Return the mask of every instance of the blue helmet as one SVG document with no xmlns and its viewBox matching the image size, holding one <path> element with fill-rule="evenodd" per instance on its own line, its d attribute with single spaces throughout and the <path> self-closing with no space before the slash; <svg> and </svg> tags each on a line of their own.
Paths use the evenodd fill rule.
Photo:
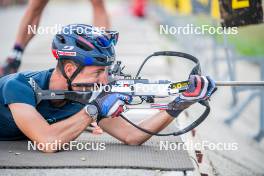
<svg viewBox="0 0 264 176">
<path fill-rule="evenodd" d="M 101 66 L 108 66 L 112 64 L 115 60 L 115 53 L 114 46 L 117 42 L 118 38 L 118 32 L 114 31 L 102 31 L 95 27 L 89 25 L 79 24 L 71 24 L 63 27 L 59 33 L 55 35 L 52 45 L 52 52 L 55 57 L 58 61 L 63 60 L 71 60 L 83 66 L 88 66 L 92 65 Z"/>
<path fill-rule="evenodd" d="M 118 32 L 114 31 L 103 30 L 99 30 L 98 28 L 88 25 L 82 24 L 72 24 L 64 27 L 55 36 L 52 43 L 52 52 L 54 56 L 58 61 L 59 67 L 63 75 L 66 79 L 68 84 L 68 89 L 71 90 L 71 83 L 73 80 L 80 72 L 85 66 L 108 66 L 112 65 L 115 60 L 115 52 L 114 47 L 118 40 Z M 70 60 L 78 64 L 78 68 L 73 74 L 70 78 L 65 74 L 64 67 L 61 61 Z"/>
</svg>

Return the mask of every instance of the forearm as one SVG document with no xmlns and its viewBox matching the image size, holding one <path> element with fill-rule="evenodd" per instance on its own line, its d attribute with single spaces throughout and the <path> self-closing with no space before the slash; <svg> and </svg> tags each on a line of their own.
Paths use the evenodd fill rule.
<svg viewBox="0 0 264 176">
<path fill-rule="evenodd" d="M 164 111 L 162 111 L 147 119 L 142 121 L 138 126 L 139 126 L 152 132 L 156 133 L 160 131 L 166 127 L 172 122 L 174 118 L 173 118 Z M 134 127 L 131 127 L 128 137 L 127 141 L 131 141 L 128 143 L 137 144 L 141 144 L 148 140 L 152 135 L 146 133 Z"/>
<path fill-rule="evenodd" d="M 87 114 L 86 114 L 84 110 L 81 110 L 80 112 L 76 114 L 65 120 L 55 123 L 50 126 L 52 133 L 52 134 L 56 140 L 60 140 L 62 143 L 66 143 L 73 140 L 79 136 L 87 127 L 91 122 L 92 124 L 92 118 L 89 118 Z"/>
<path fill-rule="evenodd" d="M 62 121 L 50 125 L 33 106 L 27 104 L 21 103 L 14 103 L 9 105 L 11 112 L 16 124 L 19 128 L 29 139 L 38 143 L 46 144 L 50 143 L 54 143 L 56 141 L 63 143 L 67 143 L 72 140 L 78 137 L 83 130 L 92 122 L 92 118 L 87 115 L 84 110 L 82 110 L 74 115 Z M 54 152 L 54 150 L 48 148 L 43 150 L 45 152 Z M 59 150 L 59 148 L 56 149 Z"/>
<path fill-rule="evenodd" d="M 75 139 L 86 129 L 88 125 L 92 123 L 92 118 L 89 118 L 87 114 L 86 114 L 84 110 L 81 110 L 80 112 L 72 116 L 67 119 L 53 124 L 49 126 L 47 133 L 46 132 L 47 136 L 44 136 L 45 140 L 39 142 L 50 143 L 57 143 L 64 144 L 74 140 Z M 42 151 L 45 152 L 52 153 L 63 149 L 58 147 L 62 146 L 63 145 L 58 145 L 54 151 L 54 148 L 46 148 Z"/>
</svg>

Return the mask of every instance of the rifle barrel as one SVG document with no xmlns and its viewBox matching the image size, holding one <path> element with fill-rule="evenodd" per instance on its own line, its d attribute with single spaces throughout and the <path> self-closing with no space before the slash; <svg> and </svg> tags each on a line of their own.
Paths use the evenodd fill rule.
<svg viewBox="0 0 264 176">
<path fill-rule="evenodd" d="M 216 81 L 216 85 L 219 86 L 264 86 L 264 81 Z"/>
</svg>

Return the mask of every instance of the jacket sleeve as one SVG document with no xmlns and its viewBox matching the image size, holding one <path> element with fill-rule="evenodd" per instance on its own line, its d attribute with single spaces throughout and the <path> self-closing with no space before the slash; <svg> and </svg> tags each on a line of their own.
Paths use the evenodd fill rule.
<svg viewBox="0 0 264 176">
<path fill-rule="evenodd" d="M 22 76 L 18 77 L 8 80 L 3 87 L 2 91 L 3 99 L 4 104 L 7 105 L 14 103 L 23 103 L 31 105 L 35 107 L 36 105 L 35 94 L 29 83 L 28 83 L 26 78 Z"/>
</svg>

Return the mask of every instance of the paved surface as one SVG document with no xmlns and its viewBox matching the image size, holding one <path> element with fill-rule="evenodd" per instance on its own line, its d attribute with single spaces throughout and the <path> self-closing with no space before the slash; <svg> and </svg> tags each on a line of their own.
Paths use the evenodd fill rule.
<svg viewBox="0 0 264 176">
<path fill-rule="evenodd" d="M 202 141 L 208 141 L 214 143 L 237 143 L 238 149 L 237 151 L 205 150 L 210 161 L 215 175 L 264 175 L 264 141 L 257 143 L 251 139 L 252 135 L 256 134 L 258 127 L 258 99 L 253 102 L 231 128 L 224 125 L 223 121 L 230 113 L 229 105 L 231 101 L 229 88 L 220 88 L 212 100 L 212 112 L 210 116 L 198 129 L 198 135 Z M 129 16 L 127 4 L 123 1 L 122 3 L 108 3 L 111 12 L 113 27 L 120 31 L 120 41 L 117 48 L 117 55 L 127 66 L 127 72 L 134 73 L 139 65 L 146 56 L 157 50 L 172 50 L 189 52 L 184 45 L 173 40 L 167 40 L 165 36 L 159 35 L 157 26 L 151 21 L 134 19 Z M 51 25 L 57 23 L 65 24 L 81 22 L 86 23 L 91 22 L 90 8 L 88 3 L 84 2 L 76 3 L 71 3 L 51 2 L 45 11 L 41 25 Z M 88 174 L 93 175 L 177 175 L 175 172 L 164 172 L 140 170 L 104 169 L 106 170 L 92 169 L 86 169 L 38 170 L 32 169 L 30 170 L 1 170 L 0 175 L 25 175 L 40 175 L 75 174 L 84 175 Z M 38 35 L 30 44 L 25 53 L 21 70 L 35 70 L 53 67 L 56 63 L 51 55 L 50 48 L 50 42 L 53 35 Z M 13 43 L 16 31 L 21 15 L 24 11 L 24 7 L 16 7 L 0 10 L 0 20 L 3 26 L 0 35 L 0 41 L 6 41 L 0 43 L 1 48 L 0 57 L 2 60 L 6 56 Z M 186 70 L 192 66 L 188 64 L 176 61 L 168 62 L 166 60 L 156 59 L 151 65 L 147 66 L 144 72 L 146 76 L 156 79 L 164 78 L 169 79 L 180 80 L 185 79 L 187 74 Z M 212 53 L 210 40 L 203 38 L 202 42 L 194 42 L 200 39 L 194 38 L 190 45 L 195 43 L 200 47 L 195 51 L 189 51 L 202 60 L 203 66 L 206 74 L 212 73 L 212 69 L 208 68 Z M 238 65 L 239 80 L 250 80 L 252 77 L 258 79 L 259 70 L 258 66 L 241 61 Z M 196 108 L 188 113 L 195 115 L 198 111 Z M 246 92 L 240 95 L 240 99 L 245 98 L 248 93 Z M 216 53 L 220 56 L 224 56 L 222 49 Z M 225 70 L 225 64 L 221 63 L 220 67 Z M 78 9 L 78 13 L 74 10 L 67 9 Z M 248 69 L 248 72 L 243 71 Z"/>
</svg>

